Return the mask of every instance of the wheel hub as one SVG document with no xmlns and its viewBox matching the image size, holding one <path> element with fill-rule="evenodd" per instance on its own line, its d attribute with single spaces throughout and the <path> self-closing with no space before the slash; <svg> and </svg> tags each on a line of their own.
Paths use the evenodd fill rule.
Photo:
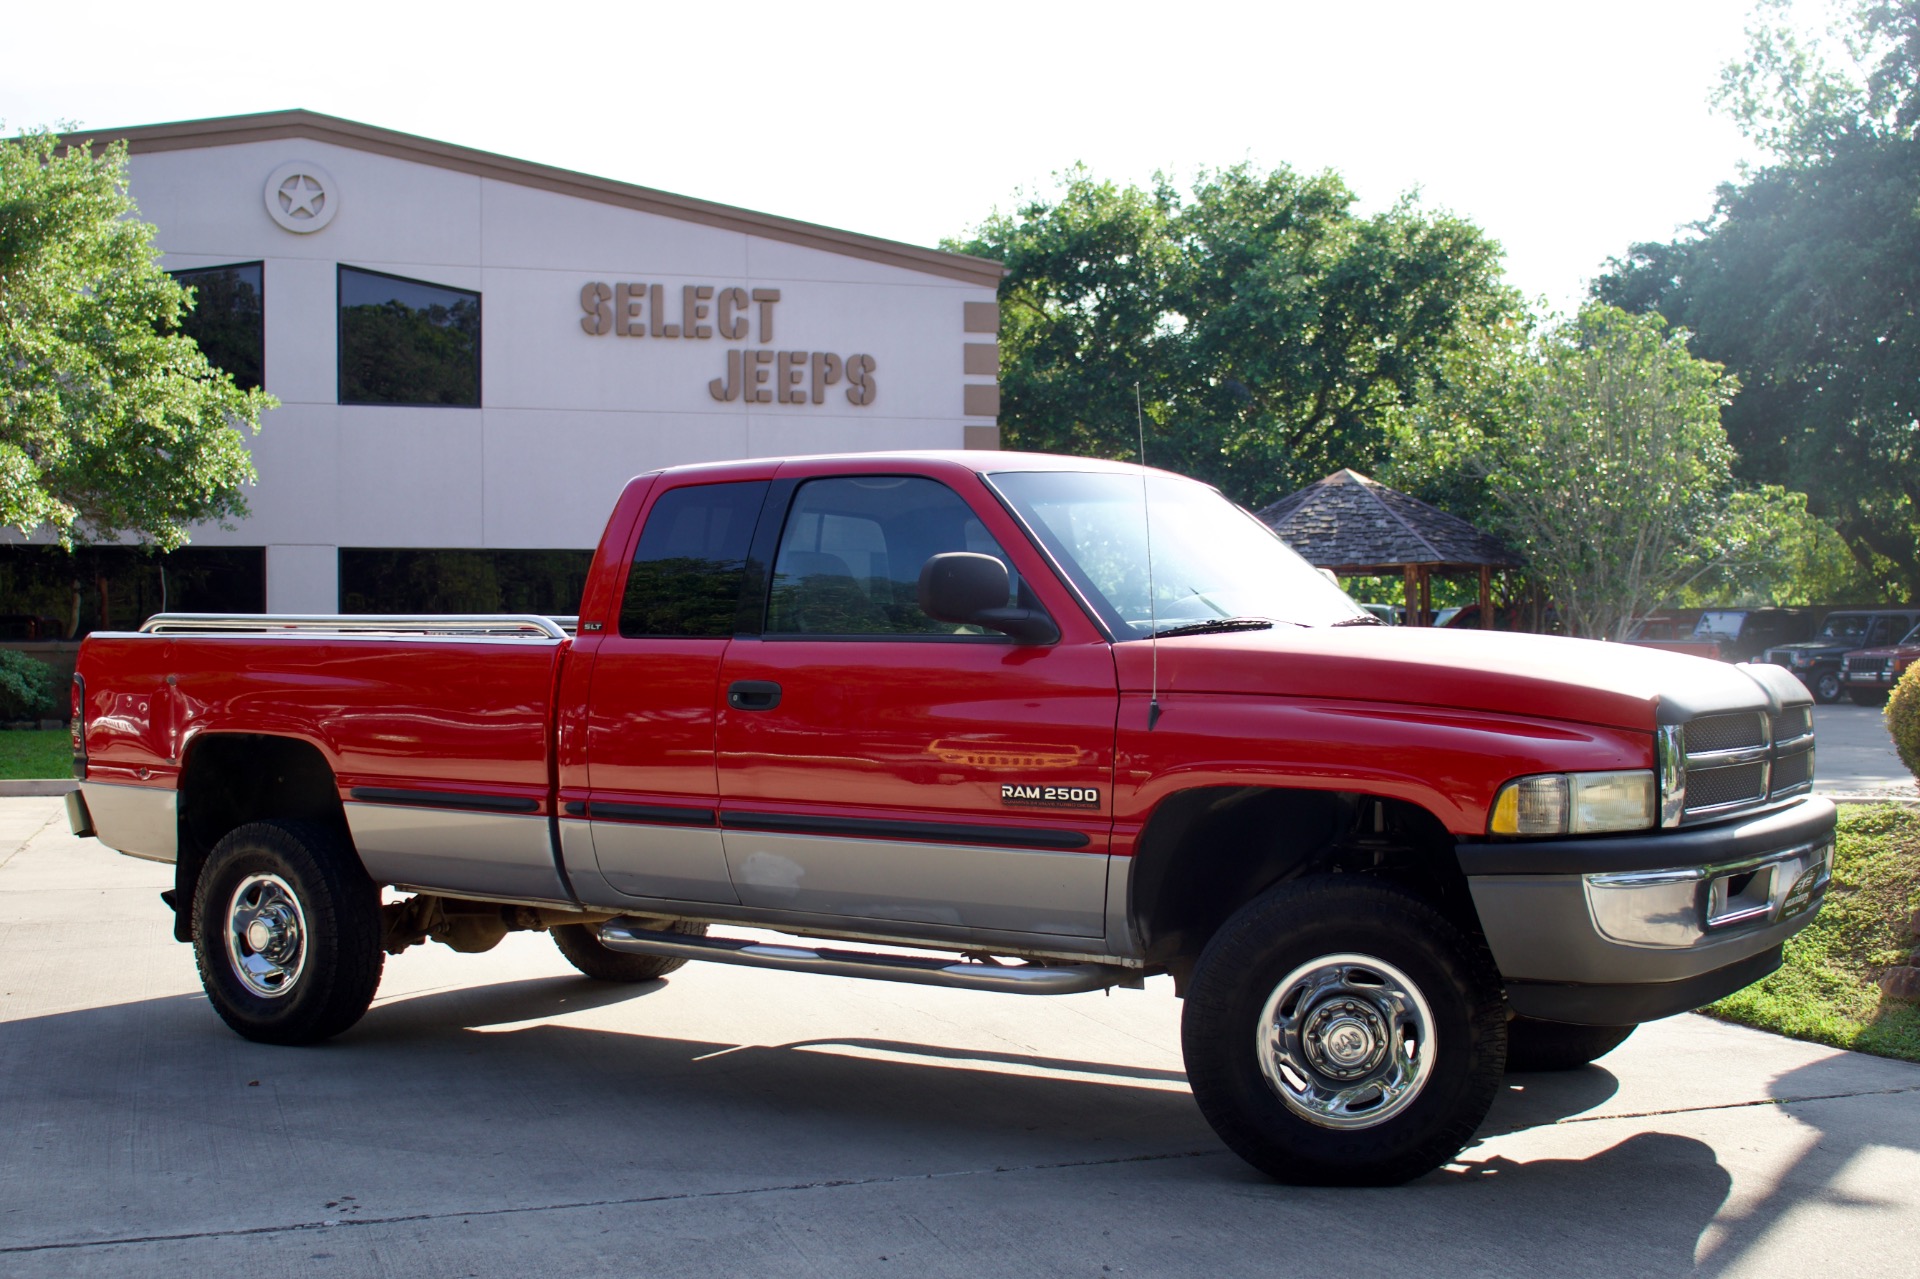
<svg viewBox="0 0 1920 1279">
<path fill-rule="evenodd" d="M 1310 1064 L 1319 1072 L 1338 1079 L 1358 1079 L 1379 1066 L 1388 1042 L 1387 1028 L 1377 1009 L 1343 998 L 1321 1004 L 1308 1019 L 1303 1039 Z"/>
<path fill-rule="evenodd" d="M 1374 1127 L 1401 1112 L 1420 1094 L 1430 1074 L 1434 1050 L 1433 1015 L 1423 995 L 1405 972 L 1372 956 L 1337 953 L 1311 960 L 1290 972 L 1275 986 L 1262 1011 L 1255 1040 L 1259 1063 L 1269 1085 L 1291 1112 L 1321 1127 L 1348 1130 Z"/>
</svg>

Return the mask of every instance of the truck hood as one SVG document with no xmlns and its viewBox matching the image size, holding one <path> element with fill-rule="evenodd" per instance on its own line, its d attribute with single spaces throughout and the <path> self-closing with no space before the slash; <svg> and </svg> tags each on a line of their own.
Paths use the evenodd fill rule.
<svg viewBox="0 0 1920 1279">
<path fill-rule="evenodd" d="M 1907 658 L 1920 657 L 1920 645 L 1903 645 L 1881 646 L 1865 649 L 1849 650 L 1846 655 L 1849 658 L 1877 659 L 1886 658 Z"/>
<path fill-rule="evenodd" d="M 1364 701 L 1499 713 L 1643 731 L 1721 711 L 1770 709 L 1811 699 L 1804 686 L 1782 667 L 1734 665 L 1640 646 L 1532 635 L 1410 627 L 1354 626 L 1309 629 L 1280 625 L 1270 630 L 1157 640 L 1157 688 L 1162 695 L 1198 694 L 1255 695 Z M 1154 683 L 1155 644 L 1136 640 L 1114 646 L 1121 688 L 1128 693 L 1147 693 Z"/>
</svg>

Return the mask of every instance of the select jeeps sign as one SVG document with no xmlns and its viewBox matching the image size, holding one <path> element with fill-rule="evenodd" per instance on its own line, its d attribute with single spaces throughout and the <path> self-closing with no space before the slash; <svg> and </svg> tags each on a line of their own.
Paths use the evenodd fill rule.
<svg viewBox="0 0 1920 1279">
<path fill-rule="evenodd" d="M 673 290 L 661 283 L 593 282 L 581 286 L 581 328 L 587 335 L 646 339 L 747 342 L 750 334 L 757 346 L 736 346 L 725 351 L 724 371 L 707 384 L 712 398 L 720 402 L 823 404 L 832 388 L 840 388 L 846 402 L 860 407 L 872 404 L 877 390 L 876 363 L 872 355 L 773 349 L 775 307 L 781 300 L 780 289 L 686 284 Z"/>
</svg>

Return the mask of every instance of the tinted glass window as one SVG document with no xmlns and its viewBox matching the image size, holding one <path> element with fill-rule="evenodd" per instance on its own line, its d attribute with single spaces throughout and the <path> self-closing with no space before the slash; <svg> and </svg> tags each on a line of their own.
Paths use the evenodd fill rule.
<svg viewBox="0 0 1920 1279">
<path fill-rule="evenodd" d="M 979 629 L 934 621 L 918 609 L 917 588 L 922 565 L 933 555 L 961 550 L 992 555 L 1011 566 L 1006 555 L 959 496 L 936 481 L 912 477 L 862 477 L 815 480 L 799 488 L 784 529 L 773 569 L 766 633 L 775 634 L 941 636 L 985 634 Z"/>
<path fill-rule="evenodd" d="M 0 639 L 67 639 L 102 629 L 132 630 L 158 612 L 248 613 L 265 611 L 265 550 L 260 547 L 185 548 L 164 555 L 128 546 L 76 547 L 72 552 L 45 546 L 0 546 Z"/>
<path fill-rule="evenodd" d="M 476 407 L 481 404 L 480 383 L 481 294 L 342 266 L 339 270 L 339 400 L 346 404 L 434 405 Z"/>
<path fill-rule="evenodd" d="M 176 281 L 195 290 L 194 307 L 182 316 L 180 330 L 194 339 L 211 364 L 231 375 L 241 389 L 255 389 L 263 385 L 263 268 L 261 262 L 172 272 Z"/>
<path fill-rule="evenodd" d="M 658 498 L 649 513 L 631 567 L 621 613 L 620 634 L 631 637 L 729 637 L 735 633 L 751 537 L 769 484 L 762 481 L 686 487 L 672 490 Z"/>
<path fill-rule="evenodd" d="M 593 554 L 587 550 L 491 550 L 379 548 L 342 548 L 339 554 L 340 608 L 343 613 L 407 614 L 474 613 L 528 613 L 546 616 L 576 615 Z"/>
</svg>

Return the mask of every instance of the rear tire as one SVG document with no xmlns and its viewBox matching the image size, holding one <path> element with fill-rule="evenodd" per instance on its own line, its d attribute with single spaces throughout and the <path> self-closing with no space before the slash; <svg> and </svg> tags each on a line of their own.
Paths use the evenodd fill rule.
<svg viewBox="0 0 1920 1279">
<path fill-rule="evenodd" d="M 1242 908 L 1211 939 L 1195 968 L 1183 1011 L 1182 1040 L 1190 1084 L 1201 1111 L 1225 1143 L 1249 1163 L 1278 1180 L 1298 1184 L 1387 1185 L 1417 1177 L 1451 1160 L 1471 1139 L 1499 1089 L 1505 1061 L 1507 1015 L 1497 975 L 1483 944 L 1467 936 L 1424 900 L 1394 885 L 1345 874 L 1312 877 L 1277 885 Z"/>
<path fill-rule="evenodd" d="M 198 881 L 192 907 L 195 956 L 203 987 L 216 1012 L 236 1033 L 258 1042 L 286 1045 L 314 1044 L 346 1030 L 363 1016 L 377 991 L 384 963 L 379 895 L 348 841 L 332 829 L 309 821 L 250 822 L 226 834 L 209 854 Z"/>
<path fill-rule="evenodd" d="M 1876 708 L 1883 707 L 1889 699 L 1889 690 L 1879 689 L 1853 689 L 1848 692 L 1849 697 L 1855 704 L 1865 707 Z"/>
<path fill-rule="evenodd" d="M 1811 681 L 1811 688 L 1815 701 L 1821 704 L 1833 704 L 1841 699 L 1843 688 L 1837 669 L 1818 672 Z"/>
<path fill-rule="evenodd" d="M 1586 1026 L 1516 1017 L 1508 1024 L 1508 1072 L 1543 1072 L 1572 1070 L 1586 1065 L 1616 1048 L 1631 1035 L 1637 1026 Z"/>
<path fill-rule="evenodd" d="M 554 943 L 564 957 L 585 976 L 601 981 L 619 983 L 639 983 L 658 979 L 684 966 L 688 960 L 618 951 L 605 946 L 598 940 L 596 927 L 589 925 L 557 925 L 550 929 Z M 705 936 L 707 924 L 688 921 L 675 921 L 657 930 L 689 936 Z"/>
</svg>

